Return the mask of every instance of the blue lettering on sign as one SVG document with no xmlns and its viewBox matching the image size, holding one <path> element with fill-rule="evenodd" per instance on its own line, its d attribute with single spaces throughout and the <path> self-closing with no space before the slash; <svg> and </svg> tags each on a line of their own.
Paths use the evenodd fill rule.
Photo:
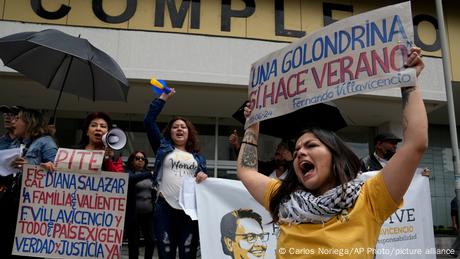
<svg viewBox="0 0 460 259">
<path fill-rule="evenodd" d="M 277 61 L 278 60 L 274 59 L 270 62 L 266 62 L 265 64 L 257 66 L 257 68 L 256 69 L 252 68 L 251 71 L 251 87 L 253 88 L 262 83 L 269 80 L 272 77 L 277 77 Z"/>
<path fill-rule="evenodd" d="M 125 179 L 119 178 L 103 177 L 83 175 L 79 175 L 63 173 L 58 173 L 52 174 L 47 174 L 45 180 L 45 187 L 49 187 L 62 189 L 75 190 L 86 190 L 98 192 L 120 193 L 124 193 L 125 191 L 126 182 Z"/>
<path fill-rule="evenodd" d="M 392 42 L 396 39 L 406 42 L 408 38 L 403 26 L 401 19 L 397 14 L 392 17 L 383 19 L 376 21 L 371 21 L 367 20 L 364 24 L 357 24 L 346 30 L 340 30 L 314 38 L 290 49 L 285 50 L 285 52 L 279 54 L 281 72 L 286 73 L 293 69 L 327 58 L 334 55 L 339 55 L 348 51 L 364 49 L 379 44 L 384 44 Z M 277 76 L 276 69 L 276 59 L 269 62 L 264 61 L 251 70 L 251 87 L 261 86 L 266 82 Z"/>
<path fill-rule="evenodd" d="M 62 240 L 61 243 L 61 247 L 62 248 L 57 251 L 59 255 L 73 256 L 84 257 L 90 257 L 105 258 L 104 254 L 104 250 L 102 244 L 100 243 L 84 241 L 76 241 L 70 242 L 67 240 Z"/>
<path fill-rule="evenodd" d="M 19 252 L 38 254 L 52 254 L 55 249 L 56 244 L 54 240 L 44 239 L 44 240 L 34 237 L 27 237 L 21 238 L 15 237 L 15 242 L 16 250 Z"/>
</svg>

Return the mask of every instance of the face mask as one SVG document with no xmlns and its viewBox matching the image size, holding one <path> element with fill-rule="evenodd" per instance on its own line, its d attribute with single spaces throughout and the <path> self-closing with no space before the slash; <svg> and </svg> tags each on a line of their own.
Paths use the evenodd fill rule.
<svg viewBox="0 0 460 259">
<path fill-rule="evenodd" d="M 383 157 L 385 160 L 389 160 L 395 153 L 395 151 L 389 150 L 388 150 L 383 154 Z"/>
<path fill-rule="evenodd" d="M 287 161 L 283 159 L 275 159 L 275 163 L 278 168 L 281 167 L 285 167 L 287 163 Z"/>
</svg>

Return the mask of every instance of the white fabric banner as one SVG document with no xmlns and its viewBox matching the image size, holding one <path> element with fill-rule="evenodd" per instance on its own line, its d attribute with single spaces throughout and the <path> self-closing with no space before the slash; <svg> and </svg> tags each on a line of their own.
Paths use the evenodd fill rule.
<svg viewBox="0 0 460 259">
<path fill-rule="evenodd" d="M 270 223 L 272 218 L 267 211 L 254 200 L 240 181 L 212 178 L 196 185 L 197 207 L 198 211 L 201 252 L 203 259 L 224 258 L 238 258 L 235 256 L 244 256 L 241 258 L 251 258 L 251 256 L 261 255 L 263 250 L 265 258 L 275 258 L 276 246 L 276 239 L 278 235 L 278 225 Z M 404 205 L 399 209 L 386 221 L 382 227 L 378 243 L 374 252 L 378 259 L 413 258 L 435 259 L 436 255 L 443 252 L 436 251 L 435 247 L 432 218 L 430 190 L 428 177 L 421 176 L 418 170 L 404 198 Z M 254 218 L 254 214 L 249 209 L 261 216 L 262 220 L 262 229 Z M 236 224 L 238 218 L 242 224 Z M 246 223 L 240 220 L 246 218 Z"/>
<path fill-rule="evenodd" d="M 285 47 L 266 56 L 252 64 L 248 89 L 248 97 L 253 111 L 246 123 L 246 127 L 256 122 L 280 116 L 311 105 L 370 91 L 396 87 L 411 86 L 415 84 L 416 78 L 415 69 L 405 69 L 403 65 L 414 38 L 410 1 L 385 7 L 343 19 L 312 33 Z"/>
<path fill-rule="evenodd" d="M 229 258 L 275 258 L 276 241 L 278 233 L 277 225 L 270 223 L 272 219 L 268 212 L 252 198 L 240 181 L 223 179 L 209 178 L 205 181 L 196 185 L 197 206 L 199 221 L 199 229 L 201 252 L 202 259 Z M 259 224 L 258 217 L 261 217 L 261 224 Z"/>
<path fill-rule="evenodd" d="M 377 259 L 392 258 L 412 258 L 435 259 L 437 254 L 446 254 L 441 251 L 436 251 L 435 247 L 432 214 L 430 188 L 429 185 L 429 178 L 421 175 L 423 169 L 417 169 L 410 186 L 404 197 L 404 205 L 400 208 L 387 219 L 382 227 L 376 248 Z M 373 176 L 378 172 L 368 172 L 363 175 Z"/>
</svg>

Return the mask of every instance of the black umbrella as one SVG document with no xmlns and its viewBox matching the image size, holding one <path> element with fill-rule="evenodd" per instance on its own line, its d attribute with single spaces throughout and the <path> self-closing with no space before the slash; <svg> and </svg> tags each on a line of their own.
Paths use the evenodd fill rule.
<svg viewBox="0 0 460 259">
<path fill-rule="evenodd" d="M 285 115 L 266 120 L 260 122 L 260 133 L 284 139 L 293 139 L 305 128 L 314 126 L 336 131 L 347 126 L 346 122 L 342 116 L 340 111 L 337 107 L 327 104 L 321 103 L 319 104 L 311 105 Z M 245 124 L 245 120 L 243 112 L 246 102 L 231 116 L 241 123 Z"/>
<path fill-rule="evenodd" d="M 126 101 L 128 89 L 128 82 L 123 72 L 119 66 L 109 55 L 93 46 L 85 39 L 75 37 L 54 29 L 50 29 L 37 32 L 25 32 L 13 34 L 0 39 L 0 57 L 5 65 L 10 67 L 49 88 L 55 89 L 60 91 L 54 110 L 53 120 L 63 91 L 91 100 Z"/>
</svg>

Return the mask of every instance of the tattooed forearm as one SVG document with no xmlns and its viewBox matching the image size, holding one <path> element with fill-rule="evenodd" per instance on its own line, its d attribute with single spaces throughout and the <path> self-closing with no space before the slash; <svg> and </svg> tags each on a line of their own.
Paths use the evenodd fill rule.
<svg viewBox="0 0 460 259">
<path fill-rule="evenodd" d="M 402 100 L 402 108 L 404 109 L 406 106 L 408 102 L 411 92 L 415 90 L 415 86 L 411 86 L 413 87 L 405 87 L 401 88 Z"/>
<path fill-rule="evenodd" d="M 247 145 L 243 145 L 242 156 L 241 163 L 239 164 L 243 167 L 250 168 L 257 170 L 258 160 L 257 149 L 255 146 Z"/>
<path fill-rule="evenodd" d="M 257 146 L 245 144 L 246 141 L 246 143 L 250 143 L 257 144 L 258 138 L 257 134 L 254 132 L 250 130 L 246 130 L 246 131 L 243 138 L 242 145 L 242 155 L 240 163 L 241 167 L 252 168 L 256 170 L 257 170 L 258 161 Z"/>
<path fill-rule="evenodd" d="M 245 142 L 254 143 L 252 144 L 257 144 L 258 140 L 258 136 L 253 132 L 249 130 L 245 130 L 247 131 L 245 133 L 242 141 Z"/>
</svg>

